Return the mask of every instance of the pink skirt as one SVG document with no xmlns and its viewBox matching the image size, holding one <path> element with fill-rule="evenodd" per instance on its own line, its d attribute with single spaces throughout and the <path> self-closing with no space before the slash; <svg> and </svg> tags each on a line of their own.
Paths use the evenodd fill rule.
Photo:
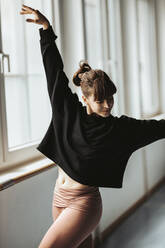
<svg viewBox="0 0 165 248">
<path fill-rule="evenodd" d="M 91 186 L 88 187 L 90 188 L 78 189 L 65 189 L 56 184 L 54 189 L 53 202 L 53 206 L 61 207 L 65 208 L 67 207 L 79 210 L 85 212 L 94 211 L 98 211 L 98 210 L 102 211 L 102 202 L 101 195 L 99 189 L 99 187 Z"/>
</svg>

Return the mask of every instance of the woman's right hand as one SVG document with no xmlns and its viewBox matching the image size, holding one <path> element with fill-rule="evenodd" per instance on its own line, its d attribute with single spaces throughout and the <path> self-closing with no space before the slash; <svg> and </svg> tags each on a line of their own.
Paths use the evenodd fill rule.
<svg viewBox="0 0 165 248">
<path fill-rule="evenodd" d="M 36 10 L 23 4 L 22 3 L 23 8 L 22 6 L 22 11 L 20 11 L 20 14 L 34 14 L 34 17 L 36 18 L 32 19 L 26 19 L 27 22 L 32 22 L 38 24 L 43 25 L 44 29 L 47 29 L 48 28 L 50 24 L 47 18 L 38 10 Z"/>
</svg>

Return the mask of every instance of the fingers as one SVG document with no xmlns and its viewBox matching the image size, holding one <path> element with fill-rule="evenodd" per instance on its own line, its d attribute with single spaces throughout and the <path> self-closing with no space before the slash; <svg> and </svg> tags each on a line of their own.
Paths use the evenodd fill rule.
<svg viewBox="0 0 165 248">
<path fill-rule="evenodd" d="M 36 10 L 23 4 L 22 3 L 23 8 L 22 6 L 22 12 L 21 10 L 20 14 L 33 14 L 31 13 L 35 14 L 36 12 Z"/>
<path fill-rule="evenodd" d="M 28 13 L 30 12 L 28 11 L 23 10 L 23 11 L 18 12 L 21 14 L 32 14 L 30 13 L 32 12 Z"/>
<path fill-rule="evenodd" d="M 38 24 L 40 22 L 38 20 L 30 19 L 29 18 L 25 20 L 28 22 L 30 22 Z"/>
<path fill-rule="evenodd" d="M 29 18 L 25 20 L 28 22 L 33 22 L 34 24 L 35 20 L 31 19 L 30 20 Z"/>
<path fill-rule="evenodd" d="M 23 4 L 22 3 L 23 8 L 33 11 L 36 11 L 34 9 Z"/>
</svg>

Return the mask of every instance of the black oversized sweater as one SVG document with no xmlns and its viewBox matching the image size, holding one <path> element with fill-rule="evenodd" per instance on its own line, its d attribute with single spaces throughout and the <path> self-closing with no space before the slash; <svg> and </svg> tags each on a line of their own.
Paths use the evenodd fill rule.
<svg viewBox="0 0 165 248">
<path fill-rule="evenodd" d="M 50 123 L 44 136 L 41 142 L 36 149 L 60 166 L 71 178 L 82 184 L 101 187 L 121 188 L 123 183 L 123 178 L 127 163 L 132 153 L 138 149 L 143 147 L 165 137 L 165 119 L 157 120 L 153 119 L 147 120 L 136 119 L 125 115 L 118 117 L 111 114 L 107 117 L 103 117 L 94 113 L 88 115 L 86 111 L 86 107 L 82 105 L 76 93 L 73 93 L 68 85 L 69 81 L 64 71 L 64 67 L 63 62 L 55 41 L 57 37 L 54 32 L 51 25 L 47 30 L 39 29 L 40 38 L 40 43 L 42 58 L 47 80 L 47 87 L 50 99 L 52 114 Z"/>
</svg>

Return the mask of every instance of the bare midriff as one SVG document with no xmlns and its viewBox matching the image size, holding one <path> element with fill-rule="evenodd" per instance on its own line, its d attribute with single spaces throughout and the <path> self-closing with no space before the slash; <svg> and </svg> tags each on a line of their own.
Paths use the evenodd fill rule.
<svg viewBox="0 0 165 248">
<path fill-rule="evenodd" d="M 78 182 L 74 180 L 66 174 L 64 170 L 62 170 L 62 168 L 58 166 L 57 165 L 58 171 L 58 177 L 56 181 L 57 184 L 61 187 L 67 189 L 82 189 L 91 187 L 89 185 L 85 185 Z"/>
</svg>

